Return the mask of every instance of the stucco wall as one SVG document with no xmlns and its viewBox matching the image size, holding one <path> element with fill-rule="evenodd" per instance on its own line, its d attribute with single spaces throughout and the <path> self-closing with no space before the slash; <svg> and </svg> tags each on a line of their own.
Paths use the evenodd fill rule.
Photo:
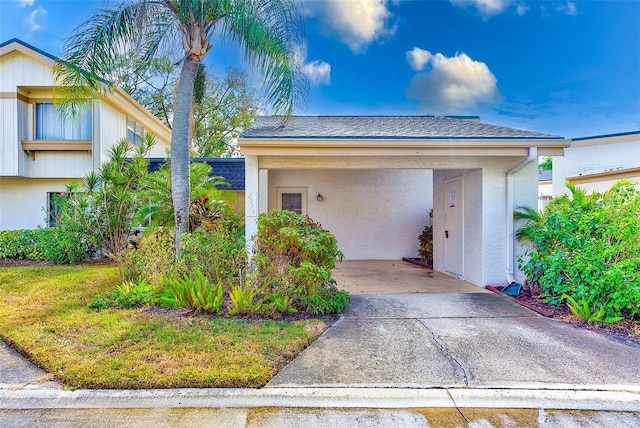
<svg viewBox="0 0 640 428">
<path fill-rule="evenodd" d="M 15 178 L 0 177 L 0 230 L 29 229 L 47 226 L 45 221 L 47 214 L 46 210 L 48 203 L 47 192 L 60 192 L 65 190 L 65 186 L 68 180 L 64 179 L 49 179 Z"/>
<path fill-rule="evenodd" d="M 482 222 L 483 216 L 482 211 L 483 207 L 482 200 L 482 172 L 479 168 L 470 170 L 435 170 L 433 174 L 434 198 L 434 269 L 445 273 L 445 222 L 444 218 L 447 199 L 445 192 L 445 182 L 458 177 L 463 177 L 464 213 L 463 223 L 464 231 L 464 266 L 462 279 L 475 284 L 482 284 L 483 265 L 482 246 Z"/>
<path fill-rule="evenodd" d="M 570 193 L 565 184 L 566 178 L 572 176 L 579 175 L 580 167 L 587 167 L 591 166 L 595 168 L 609 169 L 618 165 L 635 166 L 640 166 L 640 141 L 629 141 L 626 142 L 603 144 L 578 147 L 572 147 L 564 149 L 564 157 L 553 157 L 553 195 L 555 196 Z M 588 189 L 595 189 L 600 191 L 609 189 L 605 186 L 589 185 L 579 185 Z"/>
<path fill-rule="evenodd" d="M 429 220 L 429 212 L 432 207 L 432 170 L 378 170 L 365 169 L 361 170 L 270 170 L 268 174 L 269 199 L 268 204 L 269 209 L 276 208 L 276 188 L 282 186 L 307 186 L 307 214 L 336 235 L 340 248 L 345 254 L 345 259 L 395 259 L 399 260 L 403 257 L 416 257 L 418 253 L 418 237 Z M 320 203 L 315 199 L 318 193 L 322 194 L 324 200 Z"/>
</svg>

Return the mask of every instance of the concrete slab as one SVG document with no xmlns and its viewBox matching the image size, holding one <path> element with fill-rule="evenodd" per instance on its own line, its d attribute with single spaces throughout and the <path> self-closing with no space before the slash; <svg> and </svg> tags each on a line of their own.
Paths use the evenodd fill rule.
<svg viewBox="0 0 640 428">
<path fill-rule="evenodd" d="M 398 260 L 347 260 L 338 264 L 334 270 L 333 275 L 339 287 L 353 294 L 422 293 L 485 293 L 490 291 L 441 273 Z"/>
<path fill-rule="evenodd" d="M 344 317 L 367 318 L 499 318 L 524 317 L 540 317 L 534 312 L 529 310 L 494 293 L 457 293 L 447 294 L 441 293 L 399 294 L 388 294 L 383 296 L 370 294 L 364 294 L 352 295 L 349 307 L 344 313 Z"/>
<path fill-rule="evenodd" d="M 35 388 L 57 388 L 61 386 L 57 383 L 52 381 L 51 376 L 41 369 L 33 364 L 0 339 L 0 389 Z"/>
<path fill-rule="evenodd" d="M 557 383 L 584 385 L 638 385 L 640 381 L 640 347 L 621 343 L 593 332 L 574 328 L 565 324 L 541 317 L 503 319 L 483 318 L 449 319 L 421 319 L 423 324 L 443 346 L 443 350 L 465 368 L 469 386 L 515 387 L 534 384 Z"/>
<path fill-rule="evenodd" d="M 374 387 L 378 386 L 393 387 L 438 387 L 454 385 L 464 385 L 463 375 L 438 348 L 429 335 L 428 331 L 416 320 L 361 319 L 343 318 L 336 323 L 291 363 L 281 371 L 268 383 L 266 387 L 309 386 L 320 385 L 324 387 L 338 386 L 347 387 L 356 385 L 360 387 Z"/>
</svg>

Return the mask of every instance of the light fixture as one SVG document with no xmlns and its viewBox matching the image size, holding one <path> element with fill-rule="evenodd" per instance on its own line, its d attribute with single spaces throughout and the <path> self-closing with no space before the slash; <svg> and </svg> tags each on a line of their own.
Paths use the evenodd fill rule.
<svg viewBox="0 0 640 428">
<path fill-rule="evenodd" d="M 323 197 L 319 192 L 317 196 L 316 195 L 316 199 L 318 202 L 322 202 L 323 201 Z"/>
</svg>

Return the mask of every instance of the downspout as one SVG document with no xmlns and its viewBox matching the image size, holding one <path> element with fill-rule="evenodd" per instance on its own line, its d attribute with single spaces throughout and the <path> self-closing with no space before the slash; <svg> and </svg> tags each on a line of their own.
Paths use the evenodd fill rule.
<svg viewBox="0 0 640 428">
<path fill-rule="evenodd" d="M 516 283 L 514 276 L 514 225 L 513 206 L 514 196 L 513 175 L 538 159 L 537 151 L 537 147 L 529 147 L 528 156 L 522 161 L 510 169 L 506 173 L 506 184 L 507 188 L 506 197 L 506 238 L 505 246 L 506 250 L 506 278 L 509 285 Z"/>
</svg>

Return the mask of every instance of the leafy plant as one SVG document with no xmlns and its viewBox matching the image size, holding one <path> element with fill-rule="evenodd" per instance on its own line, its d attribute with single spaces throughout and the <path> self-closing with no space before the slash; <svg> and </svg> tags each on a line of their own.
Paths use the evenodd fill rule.
<svg viewBox="0 0 640 428">
<path fill-rule="evenodd" d="M 610 323 L 619 321 L 623 319 L 623 317 L 612 317 L 604 318 L 604 308 L 596 308 L 596 305 L 592 303 L 593 298 L 587 299 L 583 299 L 579 302 L 572 297 L 566 294 L 561 297 L 567 301 L 567 305 L 571 312 L 576 316 L 583 319 L 588 322 L 592 322 L 596 323 L 601 322 Z"/>
<path fill-rule="evenodd" d="M 224 189 L 230 185 L 220 176 L 211 175 L 212 169 L 209 165 L 203 162 L 194 162 L 189 165 L 190 173 L 189 218 L 189 231 L 192 232 L 199 228 L 214 230 L 220 228 L 221 224 L 227 221 L 238 223 L 238 217 L 230 208 L 235 200 L 235 193 Z M 171 178 L 170 163 L 164 163 L 160 169 L 148 175 L 141 187 L 141 200 L 145 201 L 137 210 L 134 222 L 141 224 L 146 224 L 152 227 L 159 226 L 173 227 L 175 223 L 171 190 Z"/>
<path fill-rule="evenodd" d="M 339 290 L 336 286 L 335 281 L 332 280 L 327 283 L 319 284 L 312 289 L 310 293 L 301 297 L 301 303 L 309 313 L 316 315 L 331 313 L 339 313 L 345 310 L 350 300 L 349 293 L 344 290 Z"/>
<path fill-rule="evenodd" d="M 293 299 L 286 295 L 281 291 L 276 293 L 268 294 L 265 296 L 264 300 L 266 304 L 265 306 L 270 306 L 274 308 L 277 312 L 282 314 L 287 313 L 297 313 L 298 311 L 293 305 Z"/>
<path fill-rule="evenodd" d="M 201 310 L 211 313 L 219 313 L 223 302 L 223 290 L 222 283 L 218 283 L 217 285 L 212 287 L 201 272 L 197 270 L 194 277 L 186 275 L 179 277 L 165 278 L 165 286 L 173 292 L 175 296 L 177 306 L 195 310 Z"/>
<path fill-rule="evenodd" d="M 331 272 L 337 260 L 342 260 L 343 254 L 338 248 L 337 241 L 333 234 L 325 230 L 317 223 L 305 216 L 289 211 L 273 210 L 268 213 L 260 215 L 258 219 L 258 232 L 255 238 L 255 253 L 252 260 L 255 277 L 264 285 L 267 293 L 276 293 L 281 292 L 292 299 L 295 306 L 318 313 L 341 311 L 345 306 L 333 302 L 337 290 L 332 287 Z M 338 297 L 338 302 L 343 301 L 344 297 Z"/>
<path fill-rule="evenodd" d="M 421 258 L 424 263 L 429 265 L 433 265 L 433 226 L 425 226 L 424 230 L 418 238 L 420 243 L 419 254 Z"/>
<path fill-rule="evenodd" d="M 541 213 L 529 208 L 523 208 L 515 213 L 516 219 L 527 221 L 518 231 L 517 237 L 528 246 L 526 254 L 519 258 L 519 264 L 527 276 L 529 284 L 538 288 L 550 303 L 562 304 L 564 294 L 571 296 L 578 304 L 576 308 L 587 302 L 602 310 L 601 318 L 606 321 L 622 317 L 633 319 L 640 315 L 640 250 L 640 192 L 634 188 L 633 183 L 625 180 L 616 183 L 608 192 L 587 194 L 585 190 L 568 183 L 570 194 L 552 199 Z"/>
<path fill-rule="evenodd" d="M 244 285 L 240 284 L 232 286 L 229 295 L 231 302 L 231 306 L 228 311 L 229 315 L 247 314 L 260 312 L 262 303 L 262 299 L 256 300 L 263 290 L 254 287 L 246 283 Z"/>
<path fill-rule="evenodd" d="M 156 288 L 143 279 L 135 281 L 126 281 L 116 287 L 113 292 L 106 296 L 96 296 L 89 305 L 89 308 L 99 310 L 105 309 L 113 307 L 124 309 L 149 305 L 153 305 L 155 301 Z"/>
</svg>

